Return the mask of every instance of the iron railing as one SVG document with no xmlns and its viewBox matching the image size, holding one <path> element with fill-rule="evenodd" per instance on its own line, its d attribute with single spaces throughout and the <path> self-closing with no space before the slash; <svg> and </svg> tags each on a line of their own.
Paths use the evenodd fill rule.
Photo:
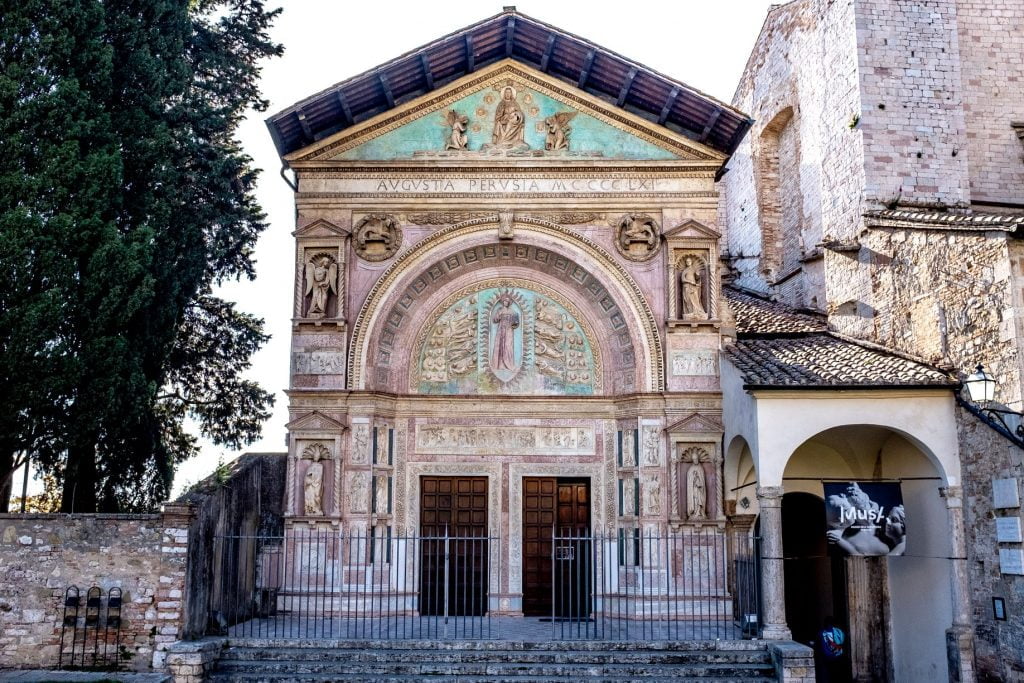
<svg viewBox="0 0 1024 683">
<path fill-rule="evenodd" d="M 81 590 L 73 585 L 65 589 L 57 669 L 118 670 L 122 663 L 121 627 L 122 591 L 121 587 L 112 587 L 107 591 L 104 602 L 104 590 L 98 586 L 92 586 L 85 593 L 85 605 L 82 604 Z"/>
<path fill-rule="evenodd" d="M 370 533 L 293 527 L 280 536 L 222 536 L 215 539 L 210 632 L 248 638 L 399 639 L 461 639 L 724 640 L 755 636 L 758 623 L 758 568 L 754 543 L 749 535 L 728 533 L 716 525 L 657 532 L 632 529 L 606 535 L 577 530 L 554 531 L 539 552 L 550 561 L 551 584 L 539 588 L 550 599 L 550 611 L 521 618 L 521 595 L 538 587 L 514 585 L 524 573 L 508 570 L 509 544 L 505 539 L 459 532 L 397 536 L 382 528 Z"/>
</svg>

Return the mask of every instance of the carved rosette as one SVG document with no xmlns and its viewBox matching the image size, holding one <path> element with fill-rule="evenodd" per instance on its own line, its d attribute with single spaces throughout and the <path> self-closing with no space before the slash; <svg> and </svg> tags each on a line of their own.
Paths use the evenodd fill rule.
<svg viewBox="0 0 1024 683">
<path fill-rule="evenodd" d="M 402 233 L 397 219 L 389 214 L 369 214 L 360 219 L 353 228 L 353 241 L 356 254 L 361 258 L 367 261 L 374 262 L 384 261 L 394 256 L 402 242 Z"/>
<path fill-rule="evenodd" d="M 627 259 L 638 262 L 644 262 L 652 258 L 657 252 L 660 245 L 660 227 L 657 221 L 647 214 L 635 214 L 631 213 L 621 216 L 615 223 L 616 232 L 615 239 L 616 249 Z"/>
</svg>

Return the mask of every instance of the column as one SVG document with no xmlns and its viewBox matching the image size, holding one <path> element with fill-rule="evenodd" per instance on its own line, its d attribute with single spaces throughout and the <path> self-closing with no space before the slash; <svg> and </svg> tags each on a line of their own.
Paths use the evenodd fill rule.
<svg viewBox="0 0 1024 683">
<path fill-rule="evenodd" d="M 946 633 L 949 671 L 949 681 L 959 683 L 971 683 L 975 682 L 973 627 L 972 627 L 969 583 L 966 559 L 966 541 L 964 528 L 962 488 L 958 486 L 940 488 L 940 494 L 945 498 L 948 514 L 951 548 L 951 576 L 953 623 Z"/>
<path fill-rule="evenodd" d="M 781 486 L 774 487 L 758 487 L 756 491 L 760 509 L 761 556 L 762 618 L 762 639 L 784 640 L 791 639 L 792 635 L 786 623 L 785 610 L 784 572 L 783 567 L 781 506 L 783 491 Z"/>
</svg>

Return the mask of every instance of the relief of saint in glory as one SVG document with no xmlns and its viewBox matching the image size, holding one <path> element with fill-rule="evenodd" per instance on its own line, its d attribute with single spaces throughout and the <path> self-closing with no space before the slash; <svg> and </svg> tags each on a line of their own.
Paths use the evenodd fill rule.
<svg viewBox="0 0 1024 683">
<path fill-rule="evenodd" d="M 680 281 L 683 318 L 707 318 L 707 313 L 702 301 L 701 291 L 702 287 L 702 269 L 700 264 L 693 256 L 686 256 L 683 261 L 683 267 L 680 273 Z"/>
<path fill-rule="evenodd" d="M 494 126 L 492 136 L 492 147 L 502 149 L 528 149 L 525 139 L 525 115 L 515 98 L 516 92 L 512 86 L 505 86 L 502 91 L 502 97 L 495 110 Z"/>
<path fill-rule="evenodd" d="M 310 259 L 305 268 L 306 286 L 304 294 L 312 297 L 305 317 L 312 318 L 323 318 L 327 313 L 328 294 L 337 292 L 337 281 L 338 269 L 337 265 L 331 257 L 325 254 L 319 254 Z"/>
<path fill-rule="evenodd" d="M 698 520 L 706 518 L 707 488 L 705 473 L 700 463 L 700 451 L 693 449 L 691 465 L 687 473 L 687 519 Z"/>
<path fill-rule="evenodd" d="M 311 456 L 311 462 L 306 471 L 304 479 L 304 513 L 309 516 L 318 515 L 323 515 L 323 465 L 320 461 L 321 455 L 319 449 L 313 449 Z"/>
<path fill-rule="evenodd" d="M 490 366 L 495 375 L 503 381 L 508 381 L 518 372 L 520 365 L 516 350 L 517 333 L 521 319 L 518 308 L 511 294 L 503 292 L 491 311 L 492 341 L 490 355 Z"/>
</svg>

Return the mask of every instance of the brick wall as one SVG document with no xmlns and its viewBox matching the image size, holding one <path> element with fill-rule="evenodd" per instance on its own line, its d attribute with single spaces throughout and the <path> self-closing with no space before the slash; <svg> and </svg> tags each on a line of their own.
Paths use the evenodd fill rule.
<svg viewBox="0 0 1024 683">
<path fill-rule="evenodd" d="M 992 513 L 992 480 L 998 478 L 1017 478 L 1019 486 L 1024 485 L 1022 451 L 965 410 L 958 408 L 958 430 L 963 470 L 963 484 L 965 508 L 965 522 L 975 634 L 976 663 L 980 681 L 1024 681 L 1024 577 L 1000 574 L 994 517 L 1021 513 L 1019 509 Z M 1002 597 L 1006 602 L 1007 621 L 996 621 L 993 616 L 992 597 Z"/>
<path fill-rule="evenodd" d="M 956 4 L 955 0 L 920 0 L 916 2 L 892 2 L 888 0 L 857 0 L 855 4 L 861 99 L 859 128 L 863 139 L 866 186 L 864 192 L 867 203 L 878 205 L 897 200 L 901 202 L 966 206 L 969 202 L 967 147 L 961 80 Z"/>
<path fill-rule="evenodd" d="M 0 668 L 55 668 L 58 662 L 65 589 L 73 584 L 80 588 L 83 597 L 90 586 L 102 587 L 105 605 L 109 589 L 116 586 L 123 590 L 122 624 L 120 642 L 131 656 L 123 666 L 139 671 L 162 665 L 162 651 L 179 637 L 184 597 L 188 515 L 177 508 L 170 508 L 163 514 L 139 515 L 0 515 L 0 586 L 5 587 L 0 602 Z"/>
<path fill-rule="evenodd" d="M 781 300 L 792 305 L 825 310 L 825 280 L 820 261 L 808 266 L 805 260 L 823 240 L 847 239 L 856 234 L 860 219 L 863 176 L 861 132 L 848 126 L 860 110 L 856 24 L 852 4 L 812 0 L 799 0 L 770 10 L 731 103 L 755 118 L 756 123 L 732 158 L 722 182 L 723 198 L 721 215 L 737 285 L 764 292 L 775 279 L 799 271 L 775 289 Z M 844 300 L 857 297 L 868 285 L 858 277 L 847 277 L 830 284 L 838 288 L 834 296 Z M 774 200 L 778 229 L 763 225 L 759 198 L 763 196 Z M 773 166 L 773 146 L 786 148 Z M 773 177 L 762 177 L 761 169 L 767 165 L 773 169 Z"/>
<path fill-rule="evenodd" d="M 995 3 L 981 0 L 957 0 L 959 50 L 961 63 L 963 101 L 967 131 L 968 166 L 972 201 L 1024 203 L 1024 147 L 1009 124 L 1014 121 L 1024 121 L 1024 0 Z"/>
</svg>

